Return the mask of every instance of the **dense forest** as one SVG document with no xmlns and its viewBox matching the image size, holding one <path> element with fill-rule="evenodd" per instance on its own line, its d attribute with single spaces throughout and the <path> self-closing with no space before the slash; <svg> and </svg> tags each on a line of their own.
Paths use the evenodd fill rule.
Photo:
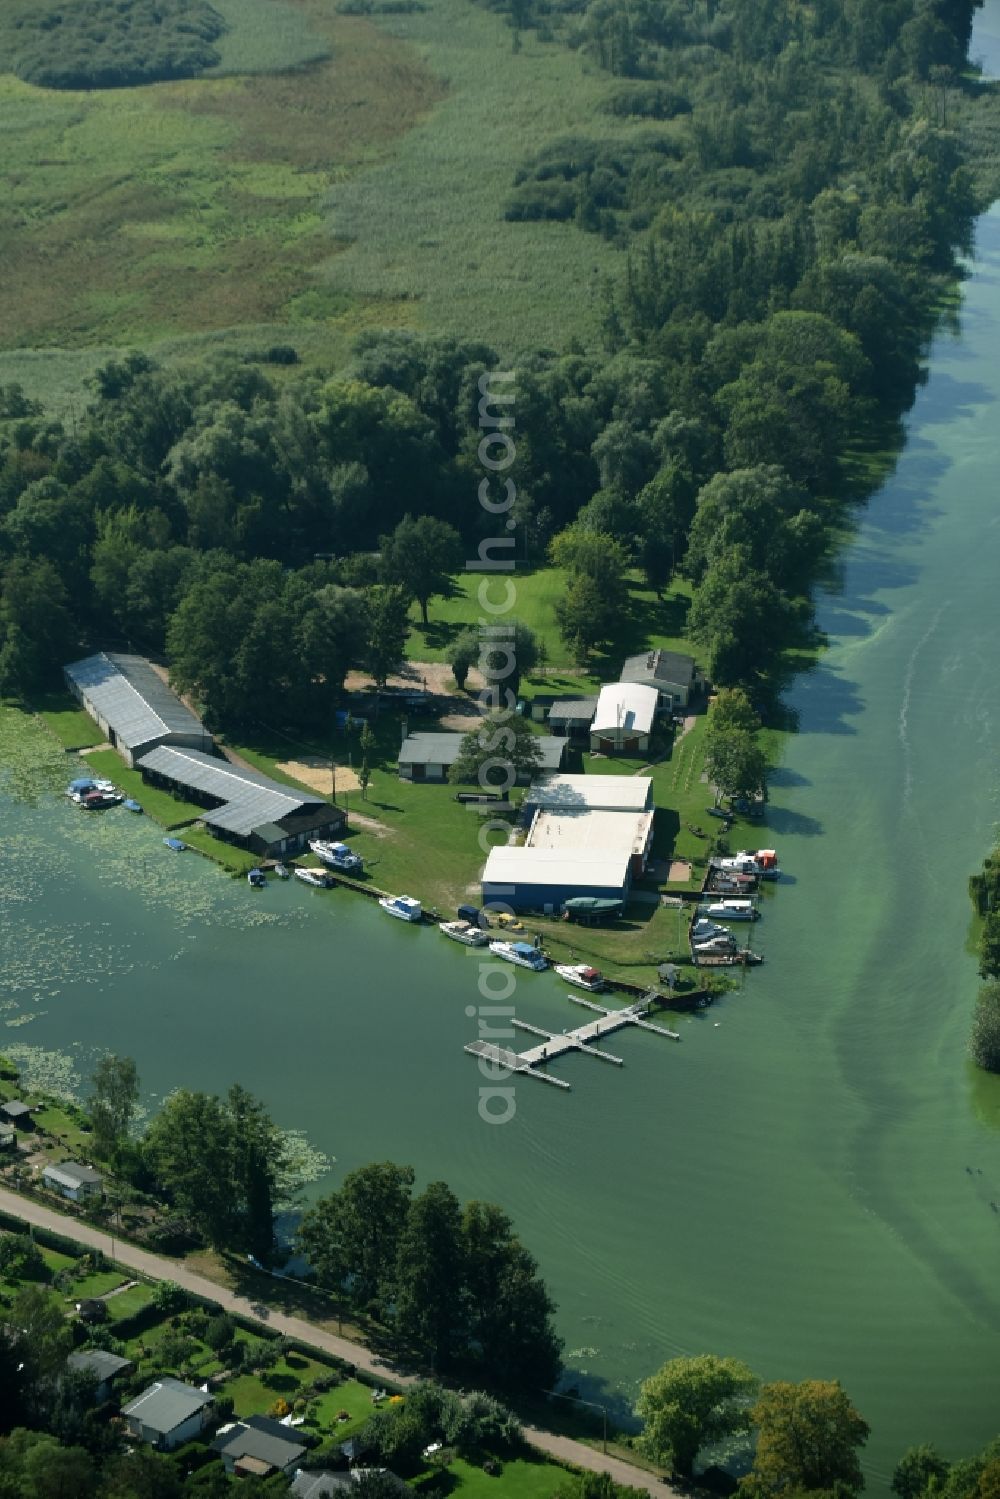
<svg viewBox="0 0 1000 1499">
<path fill-rule="evenodd" d="M 837 0 L 806 9 L 734 0 L 682 0 L 629 8 L 597 0 L 582 12 L 511 3 L 511 26 L 547 28 L 554 45 L 582 46 L 625 84 L 613 96 L 614 110 L 675 116 L 676 132 L 646 146 L 572 142 L 517 169 L 509 212 L 570 212 L 583 231 L 619 236 L 629 244 L 628 275 L 606 293 L 604 350 L 520 350 L 516 360 L 516 538 L 527 559 L 573 558 L 564 632 L 580 658 L 612 632 L 615 609 L 595 607 L 608 585 L 606 556 L 641 569 L 658 589 L 678 570 L 696 586 L 688 627 L 717 683 L 762 689 L 783 646 L 809 631 L 808 591 L 849 492 L 844 460 L 906 409 L 920 377 L 920 356 L 976 207 L 958 136 L 945 123 L 969 36 L 973 5 L 906 1 L 875 7 Z M 30 695 L 79 647 L 116 641 L 168 656 L 180 684 L 197 693 L 215 723 L 240 718 L 250 681 L 272 680 L 289 723 L 319 722 L 352 664 L 366 662 L 379 632 L 400 650 L 399 597 L 425 562 L 432 578 L 478 548 L 490 520 L 476 502 L 479 378 L 511 353 L 456 339 L 398 331 L 363 335 L 350 368 L 331 373 L 295 369 L 295 351 L 278 345 L 249 358 L 158 365 L 141 352 L 117 357 L 97 373 L 92 402 L 69 429 L 11 387 L 0 400 L 0 691 Z M 433 538 L 413 525 L 394 549 L 386 541 L 409 516 L 441 523 Z"/>
</svg>

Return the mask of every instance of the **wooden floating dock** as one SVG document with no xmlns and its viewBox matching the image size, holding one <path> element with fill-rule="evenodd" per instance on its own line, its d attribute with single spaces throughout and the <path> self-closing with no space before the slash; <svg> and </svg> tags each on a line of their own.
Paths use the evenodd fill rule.
<svg viewBox="0 0 1000 1499">
<path fill-rule="evenodd" d="M 571 1051 L 580 1052 L 620 1067 L 624 1065 L 623 1059 L 592 1045 L 594 1041 L 630 1024 L 679 1042 L 681 1038 L 679 1033 L 641 1018 L 648 1010 L 648 1001 L 643 999 L 621 1010 L 614 1010 L 576 994 L 568 994 L 571 1001 L 597 1013 L 597 1018 L 569 1031 L 557 1033 L 515 1018 L 510 1024 L 515 1028 L 543 1038 L 541 1043 L 521 1053 L 480 1039 L 464 1046 L 466 1052 L 489 1061 L 513 1073 L 526 1074 L 567 1090 L 571 1085 L 565 1080 L 551 1076 L 544 1069 L 550 1061 Z"/>
</svg>

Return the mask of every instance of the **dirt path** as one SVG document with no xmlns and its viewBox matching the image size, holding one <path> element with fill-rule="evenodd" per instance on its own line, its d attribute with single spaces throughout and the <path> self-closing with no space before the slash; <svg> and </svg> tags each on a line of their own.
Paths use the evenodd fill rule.
<svg viewBox="0 0 1000 1499">
<path fill-rule="evenodd" d="M 11 1216 L 59 1234 L 89 1248 L 98 1248 L 116 1264 L 133 1269 L 152 1280 L 170 1280 L 192 1294 L 214 1303 L 239 1316 L 260 1323 L 307 1346 L 315 1347 L 374 1376 L 405 1388 L 417 1382 L 417 1377 L 400 1371 L 359 1344 L 280 1311 L 270 1309 L 262 1318 L 255 1309 L 256 1303 L 186 1269 L 182 1262 L 174 1262 L 113 1238 L 108 1234 L 0 1187 L 0 1209 Z M 683 1499 L 680 1493 L 665 1482 L 617 1458 L 606 1456 L 581 1443 L 535 1427 L 524 1428 L 529 1443 L 550 1456 L 588 1471 L 607 1472 L 617 1481 L 653 1495 Z"/>
</svg>

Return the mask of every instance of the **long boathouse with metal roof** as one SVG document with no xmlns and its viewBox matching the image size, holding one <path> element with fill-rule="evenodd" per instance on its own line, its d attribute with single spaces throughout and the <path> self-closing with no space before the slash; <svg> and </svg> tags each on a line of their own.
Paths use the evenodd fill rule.
<svg viewBox="0 0 1000 1499">
<path fill-rule="evenodd" d="M 184 799 L 206 808 L 201 820 L 216 837 L 264 856 L 280 857 L 302 851 L 310 839 L 327 839 L 341 834 L 347 824 L 344 810 L 317 797 L 308 797 L 257 772 L 201 751 L 162 745 L 135 762 L 147 781 L 180 793 Z"/>
<path fill-rule="evenodd" d="M 199 719 L 177 696 L 146 659 L 135 655 L 100 652 L 65 666 L 64 674 L 70 689 L 128 765 L 132 766 L 141 756 L 160 745 L 169 744 L 200 750 L 211 750 L 212 738 Z"/>
</svg>

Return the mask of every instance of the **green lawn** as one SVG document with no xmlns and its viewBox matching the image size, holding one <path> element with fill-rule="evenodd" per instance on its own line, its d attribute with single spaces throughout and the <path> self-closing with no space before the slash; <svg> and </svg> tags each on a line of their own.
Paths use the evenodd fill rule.
<svg viewBox="0 0 1000 1499">
<path fill-rule="evenodd" d="M 440 1494 L 461 1495 L 463 1499 L 477 1499 L 481 1495 L 490 1495 L 494 1499 L 550 1499 L 567 1479 L 567 1470 L 543 1459 L 518 1458 L 503 1462 L 500 1476 L 492 1476 L 461 1458 L 456 1458 L 446 1468 L 444 1484 L 440 1474 L 427 1474 L 413 1486 L 424 1495 Z"/>
<path fill-rule="evenodd" d="M 140 1283 L 111 1298 L 107 1303 L 110 1321 L 117 1322 L 132 1316 L 151 1303 L 153 1287 L 146 1283 Z"/>
<path fill-rule="evenodd" d="M 543 691 L 561 690 L 584 693 L 597 689 L 584 683 L 615 680 L 626 656 L 655 648 L 677 650 L 697 655 L 697 651 L 683 635 L 692 592 L 686 580 L 677 578 L 664 598 L 654 594 L 638 571 L 630 574 L 628 605 L 623 611 L 615 641 L 592 660 L 589 679 L 575 667 L 559 632 L 554 608 L 567 587 L 565 573 L 561 568 L 522 566 L 511 575 L 517 600 L 509 615 L 529 626 L 545 646 L 548 667 L 569 669 L 559 689 L 541 687 Z M 407 645 L 407 656 L 414 661 L 444 661 L 451 641 L 466 626 L 477 626 L 483 612 L 476 597 L 483 579 L 490 579 L 491 597 L 503 599 L 503 591 L 492 574 L 465 571 L 452 578 L 449 596 L 431 600 L 429 625 L 420 625 L 418 605 L 411 609 L 412 626 Z"/>
<path fill-rule="evenodd" d="M 260 861 L 259 855 L 253 854 L 217 838 L 206 828 L 191 826 L 184 826 L 182 834 L 182 841 L 192 848 L 208 857 L 235 875 L 245 875 L 249 869 L 254 868 Z"/>
<path fill-rule="evenodd" d="M 78 750 L 95 746 L 103 742 L 104 736 L 92 718 L 77 705 L 76 701 L 69 693 L 63 694 L 54 694 L 35 705 L 38 715 L 67 751 Z"/>
<path fill-rule="evenodd" d="M 359 816 L 349 831 L 349 845 L 365 858 L 365 878 L 380 890 L 417 895 L 428 908 L 451 909 L 478 892 L 477 875 L 484 859 L 478 845 L 478 817 L 456 801 L 452 785 L 414 784 L 400 779 L 395 766 L 402 733 L 401 715 L 385 709 L 371 725 L 378 741 L 371 760 L 372 780 L 365 802 L 359 792 L 340 793 L 337 800 Z M 288 759 L 298 749 L 329 754 L 330 748 L 264 736 L 253 746 L 231 746 L 242 756 L 269 775 L 294 785 L 294 781 L 276 770 L 275 761 Z M 333 747 L 340 763 L 359 761 L 358 731 L 338 731 Z M 408 715 L 410 732 L 440 729 L 437 719 L 424 720 Z M 365 825 L 363 818 L 377 819 L 379 832 Z M 340 899 L 343 894 L 334 891 L 329 898 Z"/>
<path fill-rule="evenodd" d="M 116 751 L 109 749 L 94 752 L 85 756 L 86 765 L 96 774 L 112 781 L 130 797 L 140 802 L 145 812 L 167 830 L 184 827 L 202 815 L 203 809 L 173 796 L 170 792 L 155 788 L 145 783 L 140 772 L 127 768 Z"/>
</svg>

